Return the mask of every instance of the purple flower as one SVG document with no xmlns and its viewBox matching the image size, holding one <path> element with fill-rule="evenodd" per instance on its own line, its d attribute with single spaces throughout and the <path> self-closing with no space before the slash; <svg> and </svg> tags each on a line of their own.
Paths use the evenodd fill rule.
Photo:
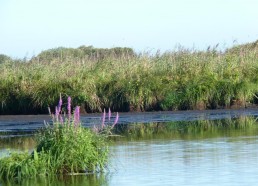
<svg viewBox="0 0 258 186">
<path fill-rule="evenodd" d="M 75 127 L 79 126 L 80 120 L 80 106 L 76 106 L 74 113 L 74 127 Z"/>
<path fill-rule="evenodd" d="M 60 113 L 61 112 L 62 102 L 61 93 L 60 96 L 58 107 L 58 112 Z"/>
<path fill-rule="evenodd" d="M 71 115 L 71 98 L 69 95 L 68 100 L 67 108 L 68 114 L 68 118 L 70 121 Z"/>
<path fill-rule="evenodd" d="M 48 111 L 50 115 L 52 115 L 50 107 L 48 107 Z"/>
<path fill-rule="evenodd" d="M 118 111 L 113 125 L 112 124 L 112 129 L 117 123 L 119 118 Z"/>
<path fill-rule="evenodd" d="M 106 114 L 105 107 L 104 109 L 102 121 L 102 128 L 104 128 L 105 124 L 105 120 Z"/>
<path fill-rule="evenodd" d="M 55 108 L 55 118 L 58 123 L 59 117 L 59 111 L 57 105 Z"/>
<path fill-rule="evenodd" d="M 60 123 L 63 125 L 64 124 L 62 115 L 60 115 Z"/>
</svg>

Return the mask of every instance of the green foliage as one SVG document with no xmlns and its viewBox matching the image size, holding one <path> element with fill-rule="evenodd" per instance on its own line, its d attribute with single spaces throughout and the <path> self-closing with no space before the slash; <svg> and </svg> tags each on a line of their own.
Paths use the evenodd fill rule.
<svg viewBox="0 0 258 186">
<path fill-rule="evenodd" d="M 0 54 L 0 64 L 3 63 L 9 62 L 13 60 L 8 56 L 3 54 Z"/>
<path fill-rule="evenodd" d="M 88 59 L 93 60 L 101 60 L 105 58 L 111 58 L 109 57 L 120 58 L 131 57 L 135 55 L 135 54 L 133 50 L 134 49 L 128 48 L 117 47 L 109 49 L 103 48 L 95 48 L 92 46 L 81 46 L 75 49 L 71 48 L 60 47 L 56 48 L 47 50 L 42 52 L 37 56 L 33 59 L 35 60 L 48 62 L 46 61 L 54 61 L 52 60 L 62 61 L 71 59 L 76 61 Z"/>
<path fill-rule="evenodd" d="M 10 156 L 6 157 L 0 159 L 0 174 L 1 178 L 16 177 L 21 176 L 21 171 L 24 164 L 28 158 L 29 156 L 28 152 L 22 153 L 13 152 Z M 26 165 L 25 169 L 28 168 Z"/>
<path fill-rule="evenodd" d="M 50 164 L 53 168 L 56 174 L 80 172 L 93 172 L 97 169 L 103 170 L 106 164 L 107 160 L 108 150 L 104 137 L 94 133 L 89 129 L 81 127 L 67 126 L 65 122 L 64 126 L 58 126 L 53 128 L 49 128 L 43 131 L 39 137 L 39 140 L 37 148 L 37 152 L 48 152 L 50 156 Z"/>
<path fill-rule="evenodd" d="M 108 185 L 109 179 L 105 173 L 100 173 L 98 174 L 90 174 L 86 176 L 84 175 L 71 176 L 69 175 L 62 175 L 48 176 L 47 178 L 44 176 L 39 176 L 27 179 L 15 180 L 12 179 L 8 180 L 1 180 L 1 184 L 5 186 L 22 186 L 20 185 L 29 186 L 48 186 L 52 185 L 57 186 L 68 186 L 66 185 L 73 186 L 93 186 Z"/>
<path fill-rule="evenodd" d="M 42 130 L 38 136 L 36 149 L 34 149 L 32 153 L 25 152 L 21 153 L 13 152 L 9 154 L 11 155 L 0 159 L 0 176 L 2 179 L 15 178 L 21 178 L 42 175 L 50 175 L 74 173 L 85 173 L 101 171 L 105 168 L 108 158 L 108 148 L 104 137 L 93 132 L 89 129 L 78 126 L 76 127 L 68 121 L 62 124 L 60 123 L 55 123 L 53 128 L 49 126 L 47 128 Z"/>
<path fill-rule="evenodd" d="M 132 49 L 128 48 L 98 49 L 91 46 L 82 46 L 76 49 L 70 48 L 57 48 L 44 51 L 29 61 L 25 62 L 13 62 L 0 64 L 1 71 L 0 78 L 0 103 L 1 101 L 0 113 L 5 114 L 10 113 L 15 114 L 20 113 L 24 114 L 33 113 L 47 113 L 47 106 L 53 107 L 58 98 L 57 94 L 68 95 L 74 97 L 74 103 L 79 105 L 88 112 L 94 112 L 102 110 L 109 107 L 117 111 L 138 111 L 161 110 L 202 109 L 228 108 L 236 105 L 243 107 L 257 102 L 258 88 L 258 60 L 257 55 L 258 49 L 255 43 L 244 45 L 236 46 L 224 52 L 216 51 L 216 48 L 210 49 L 206 51 L 197 51 L 180 48 L 174 51 L 161 54 L 152 55 L 147 53 L 137 55 Z"/>
</svg>

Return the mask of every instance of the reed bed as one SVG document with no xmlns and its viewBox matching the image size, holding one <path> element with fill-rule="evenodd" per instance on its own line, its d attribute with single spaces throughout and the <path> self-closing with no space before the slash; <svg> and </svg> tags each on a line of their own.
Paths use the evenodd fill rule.
<svg viewBox="0 0 258 186">
<path fill-rule="evenodd" d="M 154 54 L 148 53 L 136 54 L 130 48 L 96 49 L 92 47 L 80 47 L 76 49 L 63 48 L 51 49 L 43 52 L 30 60 L 24 61 L 6 60 L 0 63 L 1 72 L 0 77 L 0 114 L 9 114 L 47 113 L 47 106 L 53 107 L 58 98 L 59 93 L 72 96 L 75 104 L 80 105 L 83 111 L 92 112 L 99 112 L 106 108 L 110 108 L 115 111 L 139 111 L 162 110 L 208 109 L 236 107 L 246 107 L 257 103 L 258 83 L 258 42 L 230 48 L 224 52 L 219 51 L 215 48 L 204 51 L 189 50 L 183 48 L 173 51 Z"/>
</svg>

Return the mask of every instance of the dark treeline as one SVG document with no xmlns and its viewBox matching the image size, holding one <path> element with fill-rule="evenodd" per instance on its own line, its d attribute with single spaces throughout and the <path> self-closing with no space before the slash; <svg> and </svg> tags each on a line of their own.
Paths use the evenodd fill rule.
<svg viewBox="0 0 258 186">
<path fill-rule="evenodd" d="M 115 111 L 141 111 L 164 110 L 207 109 L 211 109 L 254 106 L 258 101 L 258 41 L 242 45 L 237 45 L 222 52 L 213 47 L 203 51 L 192 50 L 181 48 L 177 50 L 163 53 L 149 54 L 150 53 L 137 54 L 132 48 L 119 48 L 103 49 L 90 46 L 82 46 L 78 48 L 67 48 L 61 47 L 44 51 L 29 60 L 14 60 L 5 55 L 0 55 L 0 104 L 0 114 L 48 114 L 48 107 L 54 107 L 61 93 L 63 98 L 71 95 L 74 105 L 80 104 L 82 110 L 88 112 L 99 112 L 108 107 Z"/>
</svg>

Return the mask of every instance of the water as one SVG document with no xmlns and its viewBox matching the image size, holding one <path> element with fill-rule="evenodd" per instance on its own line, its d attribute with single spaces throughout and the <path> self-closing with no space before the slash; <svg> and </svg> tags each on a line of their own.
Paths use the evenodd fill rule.
<svg viewBox="0 0 258 186">
<path fill-rule="evenodd" d="M 222 138 L 217 138 L 198 140 L 157 140 L 138 142 L 131 142 L 113 147 L 114 153 L 115 155 L 113 160 L 117 171 L 113 176 L 108 185 L 184 185 L 231 185 L 255 185 L 258 180 L 257 172 L 258 170 L 258 137 L 238 137 L 236 138 L 224 137 Z"/>
<path fill-rule="evenodd" d="M 51 183 L 55 185 L 65 185 L 69 183 L 69 185 L 129 185 L 181 185 L 219 185 L 224 186 L 228 185 L 232 186 L 243 185 L 255 185 L 258 180 L 257 172 L 258 170 L 258 136 L 240 136 L 238 137 L 224 137 L 192 140 L 174 139 L 159 139 L 136 141 L 127 141 L 119 142 L 111 147 L 112 156 L 110 170 L 101 175 L 76 176 L 63 179 L 55 179 L 48 181 L 48 179 L 38 179 L 24 180 L 22 185 L 47 185 Z M 14 185 L 12 182 L 10 185 Z"/>
<path fill-rule="evenodd" d="M 193 111 L 184 111 L 162 112 L 135 113 L 120 113 L 118 124 L 143 123 L 158 122 L 181 121 L 208 120 L 213 120 L 231 118 L 236 118 L 242 116 L 258 116 L 258 108 L 250 108 L 248 109 L 229 110 L 225 109 L 217 110 Z M 31 133 L 43 127 L 44 127 L 44 121 L 51 124 L 51 117 L 48 115 L 24 115 L 26 116 L 19 115 L 15 116 L 11 115 L 7 115 L 1 116 L 0 114 L 0 132 L 10 132 L 14 134 L 21 133 Z M 91 127 L 91 126 L 100 124 L 102 115 L 100 114 L 88 114 L 80 116 L 83 126 L 87 127 Z M 113 114 L 110 122 L 114 121 L 115 115 Z"/>
<path fill-rule="evenodd" d="M 124 115 L 122 121 L 126 127 L 124 133 L 125 137 L 117 139 L 110 145 L 110 165 L 104 174 L 100 174 L 77 176 L 68 176 L 60 178 L 47 178 L 41 177 L 34 179 L 27 179 L 18 184 L 11 182 L 6 182 L 0 181 L 1 185 L 71 185 L 75 186 L 80 185 L 93 185 L 91 186 L 104 185 L 112 186 L 119 185 L 186 185 L 221 185 L 219 186 L 255 185 L 258 181 L 258 125 L 256 117 L 247 117 L 246 111 L 242 116 L 239 111 L 233 114 L 225 113 L 224 114 L 204 112 L 186 112 L 181 112 L 176 116 L 188 119 L 178 122 L 175 121 L 155 124 L 155 120 L 170 117 L 169 113 L 154 115 L 136 115 L 135 117 L 139 119 L 145 117 L 149 123 L 152 117 L 153 119 L 151 124 L 129 124 L 125 122 L 125 118 L 133 117 L 133 115 Z M 31 136 L 18 137 L 8 138 L 8 132 L 5 137 L 0 139 L 0 156 L 4 156 L 9 148 L 19 150 L 31 149 L 35 144 Z M 199 118 L 217 119 L 213 116 L 223 116 L 224 120 L 212 120 L 194 121 L 190 118 Z M 97 115 L 95 119 L 99 119 Z"/>
</svg>

